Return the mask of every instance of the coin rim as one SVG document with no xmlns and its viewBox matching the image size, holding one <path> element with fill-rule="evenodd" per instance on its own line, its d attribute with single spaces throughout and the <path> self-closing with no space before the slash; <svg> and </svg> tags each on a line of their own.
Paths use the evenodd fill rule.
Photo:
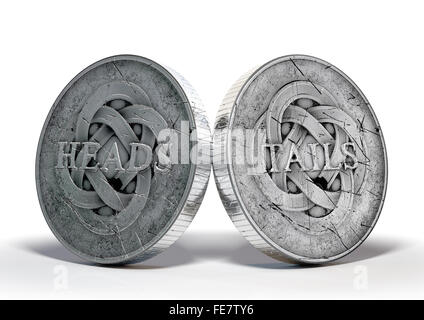
<svg viewBox="0 0 424 320">
<path fill-rule="evenodd" d="M 239 231 L 252 245 L 266 254 L 276 259 L 292 263 L 319 264 L 336 260 L 341 258 L 349 254 L 359 247 L 367 238 L 374 228 L 380 216 L 384 203 L 387 190 L 388 178 L 388 165 L 387 150 L 382 130 L 375 113 L 370 103 L 364 94 L 351 78 L 342 71 L 333 65 L 321 59 L 308 55 L 292 54 L 294 55 L 287 55 L 276 58 L 249 72 L 240 79 L 230 88 L 219 109 L 215 122 L 213 137 L 213 168 L 216 184 L 222 200 L 230 196 L 234 196 L 237 202 L 236 206 L 230 207 L 224 203 L 227 212 L 236 227 Z M 231 129 L 234 119 L 234 110 L 240 99 L 253 80 L 265 70 L 282 62 L 291 60 L 301 59 L 310 61 L 330 67 L 339 74 L 355 88 L 364 100 L 371 113 L 376 124 L 380 130 L 379 132 L 383 150 L 385 165 L 385 170 L 383 191 L 378 210 L 371 226 L 360 240 L 353 246 L 347 250 L 335 256 L 323 258 L 311 258 L 295 254 L 281 247 L 268 237 L 259 227 L 249 214 L 236 187 L 234 172 L 230 163 L 226 163 L 226 171 L 231 185 L 231 189 L 225 186 L 225 182 L 219 182 L 217 178 L 217 173 L 225 172 L 224 168 L 218 168 L 217 156 L 214 150 L 218 148 L 222 149 L 222 145 L 217 142 L 216 124 L 224 116 L 228 116 L 228 121 L 221 129 Z M 231 158 L 231 143 L 228 131 L 223 142 L 224 152 L 227 159 Z M 237 95 L 231 101 L 224 103 L 229 94 L 238 89 Z M 235 220 L 235 216 L 234 211 L 239 211 L 243 214 L 243 218 Z M 226 109 L 231 103 L 231 108 L 228 112 Z M 257 237 L 260 237 L 262 241 L 259 241 Z"/>
<path fill-rule="evenodd" d="M 170 68 L 163 66 L 152 60 L 138 55 L 122 54 L 107 57 L 95 62 L 82 70 L 68 83 L 58 96 L 50 109 L 43 126 L 38 142 L 36 155 L 35 168 L 36 188 L 40 206 L 47 224 L 52 232 L 62 245 L 70 251 L 81 258 L 95 263 L 104 264 L 123 264 L 140 262 L 148 259 L 162 252 L 172 245 L 184 232 L 193 220 L 202 202 L 209 180 L 211 165 L 192 163 L 186 188 L 176 211 L 179 211 L 156 236 L 145 245 L 131 253 L 113 257 L 104 258 L 91 256 L 78 250 L 66 242 L 62 237 L 55 229 L 51 222 L 43 201 L 39 175 L 39 164 L 42 145 L 44 138 L 45 132 L 55 109 L 65 94 L 73 84 L 88 72 L 99 66 L 109 62 L 115 62 L 123 60 L 129 60 L 139 62 L 154 68 L 168 79 L 178 92 L 181 97 L 185 98 L 186 109 L 191 122 L 196 130 L 196 135 L 197 145 L 193 146 L 196 148 L 205 144 L 211 144 L 211 135 L 208 121 L 200 99 L 191 85 L 180 75 Z"/>
</svg>

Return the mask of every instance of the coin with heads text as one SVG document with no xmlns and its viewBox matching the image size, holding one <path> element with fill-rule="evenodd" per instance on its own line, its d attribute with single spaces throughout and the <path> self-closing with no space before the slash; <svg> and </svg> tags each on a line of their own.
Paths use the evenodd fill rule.
<svg viewBox="0 0 424 320">
<path fill-rule="evenodd" d="M 101 60 L 83 70 L 62 91 L 52 107 L 42 130 L 36 157 L 36 178 L 38 195 L 45 218 L 52 231 L 63 245 L 78 256 L 96 263 L 113 264 L 142 261 L 166 249 L 180 236 L 192 220 L 203 198 L 208 181 L 210 168 L 209 152 L 210 146 L 209 126 L 199 98 L 187 81 L 174 71 L 143 57 L 122 55 Z"/>
</svg>

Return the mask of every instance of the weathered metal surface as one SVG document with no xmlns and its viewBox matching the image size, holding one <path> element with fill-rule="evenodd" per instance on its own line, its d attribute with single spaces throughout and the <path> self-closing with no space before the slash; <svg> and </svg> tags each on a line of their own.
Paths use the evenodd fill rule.
<svg viewBox="0 0 424 320">
<path fill-rule="evenodd" d="M 42 211 L 55 236 L 70 250 L 81 257 L 97 263 L 124 263 L 144 260 L 166 249 L 180 236 L 192 220 L 203 198 L 210 172 L 210 162 L 197 162 L 195 151 L 202 148 L 209 149 L 210 141 L 209 127 L 199 99 L 189 84 L 179 74 L 143 57 L 124 55 L 104 59 L 86 68 L 69 83 L 56 100 L 43 127 L 37 152 L 36 171 L 37 188 Z M 172 135 L 178 138 L 172 149 L 167 139 Z M 192 156 L 188 161 L 180 161 L 187 152 Z M 177 152 L 172 157 L 168 154 L 171 149 Z"/>
<path fill-rule="evenodd" d="M 342 72 L 327 62 L 309 56 L 293 55 L 276 59 L 242 77 L 229 91 L 220 108 L 215 123 L 213 155 L 215 179 L 224 205 L 237 228 L 253 245 L 267 254 L 278 259 L 309 263 L 320 263 L 337 259 L 349 253 L 361 244 L 369 234 L 377 221 L 383 204 L 387 181 L 387 162 L 386 151 L 380 126 L 366 98 L 357 86 Z"/>
</svg>

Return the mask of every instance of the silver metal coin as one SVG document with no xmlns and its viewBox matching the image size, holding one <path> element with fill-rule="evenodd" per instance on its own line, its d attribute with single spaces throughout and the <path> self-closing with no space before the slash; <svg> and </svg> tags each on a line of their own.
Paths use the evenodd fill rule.
<svg viewBox="0 0 424 320">
<path fill-rule="evenodd" d="M 210 160 L 202 161 L 202 153 L 210 150 L 210 133 L 208 123 L 199 98 L 190 85 L 179 74 L 148 59 L 136 56 L 122 55 L 104 59 L 93 64 L 77 75 L 62 91 L 52 107 L 42 130 L 37 152 L 36 165 L 36 181 L 40 205 L 49 226 L 60 242 L 72 252 L 85 259 L 98 263 L 115 264 L 141 261 L 160 253 L 169 246 L 183 233 L 194 217 L 203 198 L 210 172 Z"/>
<path fill-rule="evenodd" d="M 274 258 L 303 263 L 321 263 L 337 259 L 349 253 L 359 246 L 371 232 L 379 216 L 385 196 L 387 180 L 387 162 L 386 151 L 380 125 L 367 99 L 357 86 L 341 71 L 327 62 L 310 56 L 292 55 L 276 59 L 245 75 L 230 89 L 219 110 L 215 125 L 213 148 L 213 164 L 216 183 L 225 208 L 235 225 L 251 244 Z"/>
</svg>

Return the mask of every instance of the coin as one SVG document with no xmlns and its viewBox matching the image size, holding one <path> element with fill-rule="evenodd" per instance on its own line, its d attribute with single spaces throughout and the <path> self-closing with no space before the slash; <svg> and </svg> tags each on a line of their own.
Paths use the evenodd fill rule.
<svg viewBox="0 0 424 320">
<path fill-rule="evenodd" d="M 210 160 L 203 155 L 210 147 L 210 133 L 208 123 L 199 98 L 187 81 L 177 73 L 146 58 L 129 55 L 121 55 L 107 58 L 97 62 L 82 71 L 62 91 L 50 111 L 43 127 L 38 147 L 36 161 L 36 181 L 39 200 L 44 216 L 53 233 L 64 246 L 77 255 L 92 262 L 106 264 L 118 264 L 142 261 L 159 253 L 168 247 L 183 233 L 194 217 L 203 198 L 210 172 Z"/>
<path fill-rule="evenodd" d="M 213 146 L 213 165 L 216 184 L 225 207 L 234 224 L 252 245 L 276 259 L 301 263 L 322 263 L 337 259 L 351 252 L 365 240 L 377 222 L 384 200 L 387 182 L 387 155 L 381 129 L 376 117 L 367 99 L 357 86 L 341 71 L 327 62 L 310 56 L 292 55 L 275 59 L 248 73 L 235 83 L 226 96 L 216 117 Z"/>
</svg>

